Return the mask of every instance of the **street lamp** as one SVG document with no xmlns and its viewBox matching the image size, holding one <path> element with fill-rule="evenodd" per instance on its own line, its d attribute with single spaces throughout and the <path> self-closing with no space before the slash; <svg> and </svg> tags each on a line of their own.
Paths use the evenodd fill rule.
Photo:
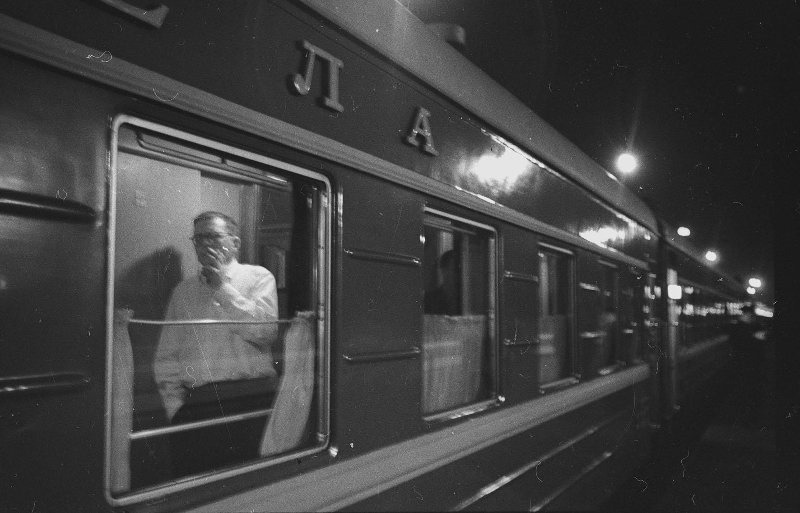
<svg viewBox="0 0 800 513">
<path fill-rule="evenodd" d="M 624 152 L 617 157 L 616 164 L 617 169 L 624 174 L 630 174 L 638 168 L 638 160 L 632 153 Z"/>
<path fill-rule="evenodd" d="M 686 227 L 682 226 L 677 229 L 677 234 L 681 236 L 686 237 L 690 235 L 691 233 L 690 229 Z"/>
<path fill-rule="evenodd" d="M 762 285 L 762 281 L 758 278 L 750 278 L 748 281 L 749 286 L 755 289 L 759 289 Z"/>
<path fill-rule="evenodd" d="M 705 257 L 707 261 L 712 262 L 712 263 L 717 261 L 718 259 L 718 255 L 716 251 L 712 250 L 709 250 L 705 253 Z"/>
</svg>

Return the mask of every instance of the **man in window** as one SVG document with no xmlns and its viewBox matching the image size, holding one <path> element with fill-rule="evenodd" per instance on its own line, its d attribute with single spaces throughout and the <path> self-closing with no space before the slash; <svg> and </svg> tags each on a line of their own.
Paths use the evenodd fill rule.
<svg viewBox="0 0 800 513">
<path fill-rule="evenodd" d="M 443 253 L 439 259 L 438 264 L 441 271 L 442 282 L 435 288 L 426 292 L 425 297 L 425 314 L 452 315 L 461 315 L 461 310 L 458 281 L 459 265 L 457 254 L 452 250 L 448 250 Z"/>
<path fill-rule="evenodd" d="M 168 417 L 173 425 L 221 417 L 270 407 L 277 380 L 270 349 L 277 336 L 278 305 L 275 278 L 266 268 L 239 263 L 238 258 L 240 242 L 238 225 L 235 220 L 219 212 L 207 211 L 194 218 L 193 242 L 200 268 L 199 273 L 182 281 L 172 293 L 165 319 L 176 323 L 164 325 L 155 356 L 154 365 L 155 379 Z M 173 469 L 177 477 L 243 462 L 256 457 L 265 419 L 261 417 L 191 429 L 171 435 Z M 182 323 L 182 321 L 213 321 L 205 323 Z"/>
</svg>

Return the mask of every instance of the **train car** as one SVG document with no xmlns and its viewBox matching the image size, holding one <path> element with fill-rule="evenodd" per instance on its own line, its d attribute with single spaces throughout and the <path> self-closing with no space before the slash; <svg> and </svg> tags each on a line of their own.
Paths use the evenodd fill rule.
<svg viewBox="0 0 800 513">
<path fill-rule="evenodd" d="M 0 163 L 0 350 L 0 509 L 106 511 L 471 510 L 575 509 L 596 507 L 649 453 L 653 429 L 679 404 L 692 375 L 702 375 L 723 342 L 719 331 L 738 298 L 736 290 L 719 288 L 717 274 L 675 243 L 647 205 L 396 2 L 308 1 L 151 2 L 110 0 L 31 3 L 11 0 L 0 5 Z M 205 243 L 232 241 L 237 265 L 259 275 L 260 284 L 213 283 L 200 259 Z M 208 212 L 226 231 L 198 233 L 198 215 Z M 182 416 L 188 404 L 203 406 L 198 418 Z M 201 316 L 184 303 L 205 304 Z"/>
<path fill-rule="evenodd" d="M 663 341 L 663 355 L 666 371 L 661 375 L 662 388 L 666 394 L 661 403 L 661 417 L 668 420 L 680 409 L 682 404 L 689 403 L 694 407 L 702 407 L 712 400 L 716 392 L 717 378 L 721 378 L 723 370 L 730 364 L 731 348 L 728 343 L 732 325 L 740 314 L 745 303 L 741 284 L 721 271 L 711 268 L 701 253 L 681 237 L 669 226 L 662 223 L 662 252 L 660 257 L 666 292 L 665 312 L 662 333 Z"/>
</svg>

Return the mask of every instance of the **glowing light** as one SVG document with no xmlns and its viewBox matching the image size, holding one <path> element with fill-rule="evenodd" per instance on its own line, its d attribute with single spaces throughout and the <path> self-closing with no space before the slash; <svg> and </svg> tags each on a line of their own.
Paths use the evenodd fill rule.
<svg viewBox="0 0 800 513">
<path fill-rule="evenodd" d="M 681 236 L 686 237 L 690 235 L 691 233 L 690 229 L 682 226 L 677 229 L 677 234 Z"/>
<path fill-rule="evenodd" d="M 753 287 L 747 287 L 746 291 L 750 294 L 752 295 L 756 293 L 756 289 Z"/>
<path fill-rule="evenodd" d="M 718 259 L 718 255 L 715 251 L 711 250 L 708 250 L 705 254 L 705 258 L 710 262 L 716 262 Z"/>
<path fill-rule="evenodd" d="M 754 313 L 759 316 L 767 317 L 769 318 L 773 317 L 774 314 L 772 310 L 761 306 L 756 306 L 754 309 Z"/>
<path fill-rule="evenodd" d="M 629 153 L 623 153 L 618 156 L 616 162 L 616 166 L 618 170 L 625 174 L 633 173 L 638 167 L 638 161 L 635 156 Z"/>
<path fill-rule="evenodd" d="M 748 283 L 751 287 L 756 288 L 756 289 L 761 287 L 762 285 L 762 281 L 758 278 L 749 278 Z"/>
<path fill-rule="evenodd" d="M 669 299 L 678 300 L 682 299 L 682 286 L 675 284 L 670 284 L 667 289 L 668 297 Z"/>
</svg>

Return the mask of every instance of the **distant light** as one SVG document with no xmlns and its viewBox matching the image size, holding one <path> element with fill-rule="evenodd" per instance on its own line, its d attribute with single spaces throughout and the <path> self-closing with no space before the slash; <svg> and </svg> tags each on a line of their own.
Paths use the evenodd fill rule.
<svg viewBox="0 0 800 513">
<path fill-rule="evenodd" d="M 746 291 L 750 294 L 752 295 L 756 293 L 756 289 L 753 287 L 747 287 Z"/>
<path fill-rule="evenodd" d="M 667 291 L 669 299 L 678 300 L 682 299 L 682 286 L 675 284 L 669 284 Z"/>
<path fill-rule="evenodd" d="M 616 166 L 618 170 L 625 174 L 631 173 L 636 170 L 638 166 L 638 161 L 635 156 L 629 153 L 623 153 L 619 155 L 616 161 Z"/>
<path fill-rule="evenodd" d="M 760 306 L 756 306 L 754 310 L 754 313 L 759 316 L 767 317 L 771 318 L 774 315 L 772 310 L 768 308 Z"/>
<path fill-rule="evenodd" d="M 714 262 L 718 260 L 718 255 L 714 250 L 710 250 L 706 252 L 705 257 L 709 262 Z"/>
<path fill-rule="evenodd" d="M 690 235 L 691 233 L 689 228 L 681 226 L 677 230 L 677 234 L 685 237 Z"/>
<path fill-rule="evenodd" d="M 748 280 L 748 284 L 752 287 L 757 289 L 761 287 L 762 286 L 762 282 L 760 279 L 756 278 L 751 278 Z"/>
</svg>

